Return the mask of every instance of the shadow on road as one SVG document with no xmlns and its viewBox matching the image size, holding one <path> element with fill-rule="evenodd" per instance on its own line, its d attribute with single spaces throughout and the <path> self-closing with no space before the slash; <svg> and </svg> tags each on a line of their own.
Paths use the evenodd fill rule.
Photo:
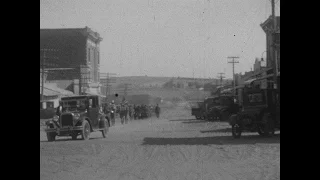
<svg viewBox="0 0 320 180">
<path fill-rule="evenodd" d="M 189 121 L 181 122 L 186 124 L 199 123 L 208 123 L 208 121 L 202 120 L 196 120 L 192 121 Z"/>
<path fill-rule="evenodd" d="M 87 140 L 83 140 L 79 138 L 75 139 L 77 140 L 72 140 L 71 136 L 70 138 L 58 139 L 57 139 L 53 142 L 57 142 L 72 141 L 87 141 Z M 88 140 L 90 141 L 90 140 L 101 139 L 105 139 L 102 137 L 92 137 Z M 53 143 L 46 140 L 40 140 L 40 142 L 42 142 Z"/>
<path fill-rule="evenodd" d="M 202 133 L 208 133 L 221 132 L 225 133 L 230 132 L 231 134 L 232 130 L 231 128 L 224 128 L 226 129 L 221 129 L 211 130 L 199 131 Z"/>
<path fill-rule="evenodd" d="M 280 142 L 280 134 L 277 134 L 273 137 L 265 138 L 258 135 L 253 135 L 243 136 L 239 139 L 234 139 L 231 135 L 229 136 L 225 136 L 205 137 L 183 138 L 149 138 L 151 137 L 144 138 L 142 145 L 232 145 L 253 144 L 259 143 L 270 144 L 279 144 Z"/>
<path fill-rule="evenodd" d="M 197 120 L 195 119 L 178 119 L 174 120 L 168 120 L 171 121 L 188 121 Z"/>
</svg>

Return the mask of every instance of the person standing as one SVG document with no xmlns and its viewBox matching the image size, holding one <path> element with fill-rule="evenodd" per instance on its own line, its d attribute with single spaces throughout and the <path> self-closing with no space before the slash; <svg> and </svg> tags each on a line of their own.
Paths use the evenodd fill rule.
<svg viewBox="0 0 320 180">
<path fill-rule="evenodd" d="M 124 104 L 121 104 L 120 109 L 120 114 L 121 124 L 124 124 L 125 120 L 125 108 Z"/>
<path fill-rule="evenodd" d="M 56 111 L 56 115 L 60 117 L 61 113 L 62 115 L 63 108 L 62 103 L 63 102 L 59 101 L 59 106 L 58 106 Z"/>
<path fill-rule="evenodd" d="M 159 118 L 160 112 L 160 106 L 159 108 L 158 103 L 155 108 L 155 112 L 158 119 Z"/>
<path fill-rule="evenodd" d="M 116 111 L 116 107 L 114 103 L 114 101 L 112 101 L 112 103 L 110 105 L 110 109 L 111 123 L 113 127 L 115 124 L 115 119 Z"/>
<path fill-rule="evenodd" d="M 133 108 L 132 110 L 132 105 L 130 103 L 129 108 L 129 116 L 130 122 L 132 119 L 132 114 Z"/>
<path fill-rule="evenodd" d="M 125 120 L 125 124 L 129 123 L 128 122 L 128 117 L 129 109 L 128 104 L 126 101 L 124 107 L 125 108 L 124 112 Z"/>
</svg>

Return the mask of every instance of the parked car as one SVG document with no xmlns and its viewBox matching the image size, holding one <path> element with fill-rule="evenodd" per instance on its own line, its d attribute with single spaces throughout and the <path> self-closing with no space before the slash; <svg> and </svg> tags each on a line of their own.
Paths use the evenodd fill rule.
<svg viewBox="0 0 320 180">
<path fill-rule="evenodd" d="M 102 112 L 100 108 L 99 100 L 99 96 L 85 95 L 79 96 L 67 97 L 61 98 L 63 113 L 59 116 L 55 116 L 53 119 L 46 122 L 46 126 L 45 132 L 47 133 L 47 137 L 48 141 L 54 141 L 56 138 L 56 136 L 71 136 L 74 141 L 80 135 L 82 140 L 86 140 L 90 138 L 90 133 L 95 132 L 101 132 L 103 137 L 106 138 L 107 133 L 110 126 L 110 117 Z"/>
<path fill-rule="evenodd" d="M 204 118 L 203 108 L 204 102 L 198 101 L 199 102 L 195 102 L 191 103 L 191 114 L 193 117 L 194 115 L 196 119 L 199 120 Z"/>
<path fill-rule="evenodd" d="M 271 136 L 275 133 L 275 129 L 280 129 L 280 91 L 272 88 L 269 86 L 268 88 L 264 89 L 259 88 L 259 80 L 250 82 L 252 83 L 239 89 L 241 93 L 238 95 L 241 95 L 243 100 L 241 110 L 230 116 L 229 123 L 232 127 L 232 134 L 234 138 L 240 138 L 243 131 L 258 132 L 262 136 Z M 262 81 L 265 78 L 261 78 Z"/>
<path fill-rule="evenodd" d="M 214 120 L 218 119 L 221 121 L 227 121 L 231 115 L 232 114 L 237 113 L 239 109 L 239 105 L 235 103 L 234 98 L 232 95 L 222 95 L 214 98 L 209 110 L 208 111 L 208 118 L 212 118 L 209 120 Z"/>
</svg>

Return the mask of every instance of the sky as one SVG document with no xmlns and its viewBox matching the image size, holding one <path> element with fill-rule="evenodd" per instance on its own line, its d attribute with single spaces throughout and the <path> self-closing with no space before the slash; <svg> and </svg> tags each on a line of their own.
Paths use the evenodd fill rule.
<svg viewBox="0 0 320 180">
<path fill-rule="evenodd" d="M 232 65 L 227 57 L 232 56 L 238 56 L 239 63 L 235 64 L 235 73 L 250 71 L 256 58 L 266 57 L 266 36 L 260 26 L 271 14 L 271 0 L 53 0 L 40 0 L 40 28 L 82 28 L 86 26 L 99 33 L 103 40 L 100 44 L 100 72 L 116 73 L 120 76 L 145 76 L 186 77 L 216 78 L 220 72 L 225 73 L 226 78 L 232 78 Z M 276 0 L 276 15 L 280 17 L 280 0 Z"/>
</svg>

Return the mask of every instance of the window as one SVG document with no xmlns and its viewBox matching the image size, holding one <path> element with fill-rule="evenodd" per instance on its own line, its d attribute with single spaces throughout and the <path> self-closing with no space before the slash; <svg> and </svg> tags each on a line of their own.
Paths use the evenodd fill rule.
<svg viewBox="0 0 320 180">
<path fill-rule="evenodd" d="M 96 97 L 92 97 L 94 98 L 90 99 L 92 109 L 93 108 L 97 108 L 98 106 L 98 98 Z"/>
<path fill-rule="evenodd" d="M 47 102 L 47 108 L 54 108 L 54 102 Z"/>
<path fill-rule="evenodd" d="M 92 49 L 88 48 L 88 62 L 92 61 L 91 60 L 91 50 Z"/>
</svg>

